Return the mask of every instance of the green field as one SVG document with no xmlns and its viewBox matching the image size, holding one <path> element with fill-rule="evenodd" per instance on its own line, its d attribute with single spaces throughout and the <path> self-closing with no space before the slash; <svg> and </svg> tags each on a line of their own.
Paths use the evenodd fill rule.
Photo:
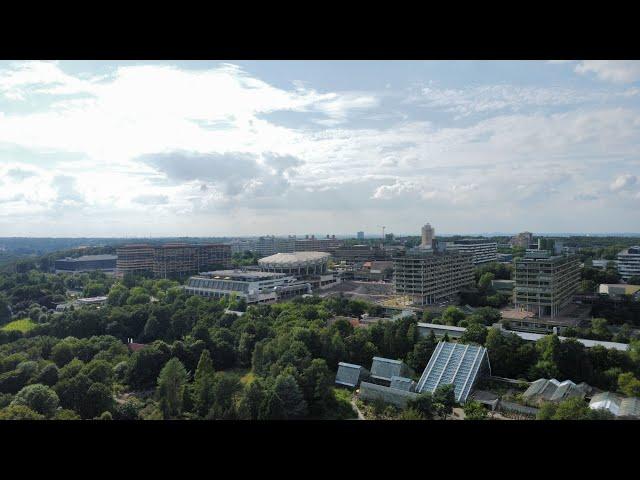
<svg viewBox="0 0 640 480">
<path fill-rule="evenodd" d="M 0 330 L 7 331 L 19 331 L 24 333 L 34 328 L 37 324 L 32 321 L 31 319 L 27 318 L 17 320 L 13 321 L 3 326 Z"/>
</svg>

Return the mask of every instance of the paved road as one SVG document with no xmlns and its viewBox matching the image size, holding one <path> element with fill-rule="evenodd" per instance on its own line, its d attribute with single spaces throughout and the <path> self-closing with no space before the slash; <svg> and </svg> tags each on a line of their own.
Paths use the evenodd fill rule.
<svg viewBox="0 0 640 480">
<path fill-rule="evenodd" d="M 361 412 L 358 408 L 354 398 L 351 399 L 351 404 L 353 408 L 357 413 L 358 417 L 357 420 L 366 420 L 362 413 Z"/>
</svg>

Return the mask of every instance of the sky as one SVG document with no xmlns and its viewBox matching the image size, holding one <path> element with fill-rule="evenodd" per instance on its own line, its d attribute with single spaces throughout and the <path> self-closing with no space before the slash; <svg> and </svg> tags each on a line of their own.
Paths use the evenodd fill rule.
<svg viewBox="0 0 640 480">
<path fill-rule="evenodd" d="M 421 225 L 429 221 L 438 235 L 520 231 L 593 233 L 640 232 L 640 61 L 222 61 L 122 61 L 0 62 L 0 236 L 108 237 L 344 234 L 388 232 L 419 235 Z"/>
</svg>

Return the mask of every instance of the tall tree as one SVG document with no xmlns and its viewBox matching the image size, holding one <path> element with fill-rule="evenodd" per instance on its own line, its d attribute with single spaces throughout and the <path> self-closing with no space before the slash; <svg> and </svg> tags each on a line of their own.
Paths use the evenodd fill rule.
<svg viewBox="0 0 640 480">
<path fill-rule="evenodd" d="M 202 351 L 195 374 L 194 379 L 195 403 L 196 409 L 199 415 L 204 417 L 212 406 L 214 401 L 214 394 L 215 372 L 209 351 L 205 349 Z"/>
<path fill-rule="evenodd" d="M 180 415 L 183 403 L 185 385 L 188 379 L 188 374 L 182 363 L 176 358 L 171 358 L 162 369 L 158 378 L 157 385 L 157 396 L 160 403 L 160 407 L 165 419 Z"/>
</svg>

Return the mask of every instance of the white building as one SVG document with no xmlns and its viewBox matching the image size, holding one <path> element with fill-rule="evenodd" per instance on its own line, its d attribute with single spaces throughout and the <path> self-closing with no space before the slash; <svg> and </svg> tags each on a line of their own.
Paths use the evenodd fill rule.
<svg viewBox="0 0 640 480">
<path fill-rule="evenodd" d="M 422 227 L 421 232 L 421 247 L 432 247 L 433 241 L 435 237 L 435 231 L 433 227 L 428 223 Z"/>
<path fill-rule="evenodd" d="M 497 244 L 498 243 L 483 239 L 464 239 L 451 242 L 447 242 L 445 248 L 450 251 L 457 251 L 470 254 L 474 265 L 497 261 Z"/>
<path fill-rule="evenodd" d="M 617 257 L 618 263 L 618 271 L 621 277 L 626 281 L 633 276 L 640 276 L 640 246 L 632 246 L 620 252 Z"/>
</svg>

